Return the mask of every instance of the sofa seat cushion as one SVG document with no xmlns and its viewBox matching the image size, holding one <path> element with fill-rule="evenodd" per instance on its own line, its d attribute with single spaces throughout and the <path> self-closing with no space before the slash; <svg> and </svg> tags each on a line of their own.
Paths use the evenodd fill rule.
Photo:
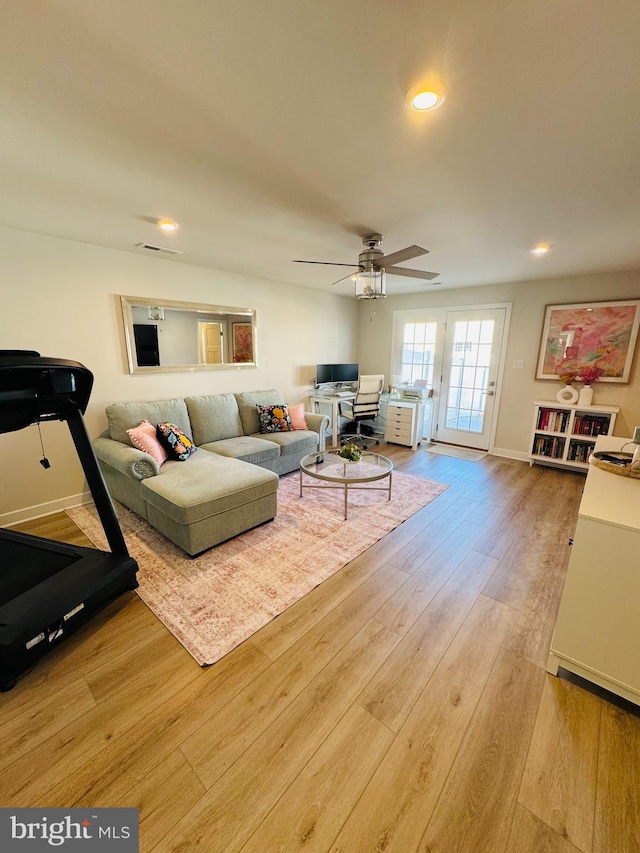
<svg viewBox="0 0 640 853">
<path fill-rule="evenodd" d="M 261 434 L 261 439 L 275 444 L 279 447 L 280 455 L 284 456 L 305 451 L 310 453 L 317 449 L 319 440 L 319 435 L 315 432 L 307 430 L 297 430 L 289 432 L 281 432 L 265 434 Z M 252 436 L 253 439 L 258 436 Z"/>
<path fill-rule="evenodd" d="M 275 443 L 256 436 L 242 436 L 208 443 L 201 445 L 201 449 L 226 457 L 238 459 L 255 464 L 260 464 L 268 460 L 276 458 L 280 455 L 280 447 Z"/>
<path fill-rule="evenodd" d="M 156 477 L 149 478 L 141 482 L 141 493 L 146 502 L 180 524 L 192 524 L 215 515 L 232 510 L 277 492 L 279 479 L 276 473 L 238 460 L 203 452 L 193 456 L 183 463 L 171 460 L 165 463 Z"/>
</svg>

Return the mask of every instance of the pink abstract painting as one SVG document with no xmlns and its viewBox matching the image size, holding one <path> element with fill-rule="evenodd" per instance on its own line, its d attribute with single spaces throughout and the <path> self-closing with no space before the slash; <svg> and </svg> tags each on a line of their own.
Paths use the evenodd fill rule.
<svg viewBox="0 0 640 853">
<path fill-rule="evenodd" d="M 254 357 L 253 348 L 253 328 L 251 323 L 234 322 L 232 325 L 233 339 L 233 362 L 253 362 Z"/>
<path fill-rule="evenodd" d="M 537 378 L 548 379 L 557 379 L 561 362 L 569 362 L 583 366 L 597 366 L 605 372 L 599 381 L 622 382 L 628 381 L 638 330 L 640 300 L 636 301 L 547 306 L 538 366 Z"/>
</svg>

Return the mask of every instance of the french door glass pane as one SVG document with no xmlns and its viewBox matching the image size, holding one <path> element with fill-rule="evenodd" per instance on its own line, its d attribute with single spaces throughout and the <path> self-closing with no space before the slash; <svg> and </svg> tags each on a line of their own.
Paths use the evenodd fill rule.
<svg viewBox="0 0 640 853">
<path fill-rule="evenodd" d="M 475 366 L 471 365 L 472 366 L 465 365 L 462 371 L 462 379 L 460 383 L 462 387 L 470 388 L 474 388 L 475 384 L 476 376 L 476 370 Z"/>
<path fill-rule="evenodd" d="M 418 380 L 426 380 L 428 386 L 433 386 L 433 378 L 437 325 L 436 321 L 426 323 L 405 323 L 403 329 L 403 338 L 400 370 L 402 381 L 408 384 L 413 384 Z"/>
<path fill-rule="evenodd" d="M 495 323 L 493 319 L 467 321 L 456 321 L 454 328 L 449 385 L 449 393 L 447 398 L 446 427 L 473 432 L 482 433 L 484 427 L 485 405 L 492 342 Z"/>
</svg>

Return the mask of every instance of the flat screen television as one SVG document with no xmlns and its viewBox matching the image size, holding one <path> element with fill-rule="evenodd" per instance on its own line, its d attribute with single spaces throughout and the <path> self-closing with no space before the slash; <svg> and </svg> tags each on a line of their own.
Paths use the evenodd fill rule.
<svg viewBox="0 0 640 853">
<path fill-rule="evenodd" d="M 316 385 L 346 383 L 353 383 L 358 381 L 359 371 L 359 364 L 347 363 L 342 363 L 338 364 L 318 364 L 316 372 Z"/>
</svg>

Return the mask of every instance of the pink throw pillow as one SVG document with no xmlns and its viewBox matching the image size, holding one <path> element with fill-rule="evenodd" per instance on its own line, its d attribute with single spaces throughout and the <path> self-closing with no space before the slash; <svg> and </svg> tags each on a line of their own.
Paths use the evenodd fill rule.
<svg viewBox="0 0 640 853">
<path fill-rule="evenodd" d="M 168 458 L 167 453 L 158 440 L 156 436 L 156 428 L 148 421 L 143 421 L 138 427 L 127 430 L 127 432 L 133 445 L 140 450 L 148 454 L 161 466 Z"/>
<path fill-rule="evenodd" d="M 288 407 L 291 423 L 294 430 L 308 430 L 308 426 L 305 418 L 304 409 L 304 403 L 298 403 L 300 404 L 289 405 Z"/>
</svg>

